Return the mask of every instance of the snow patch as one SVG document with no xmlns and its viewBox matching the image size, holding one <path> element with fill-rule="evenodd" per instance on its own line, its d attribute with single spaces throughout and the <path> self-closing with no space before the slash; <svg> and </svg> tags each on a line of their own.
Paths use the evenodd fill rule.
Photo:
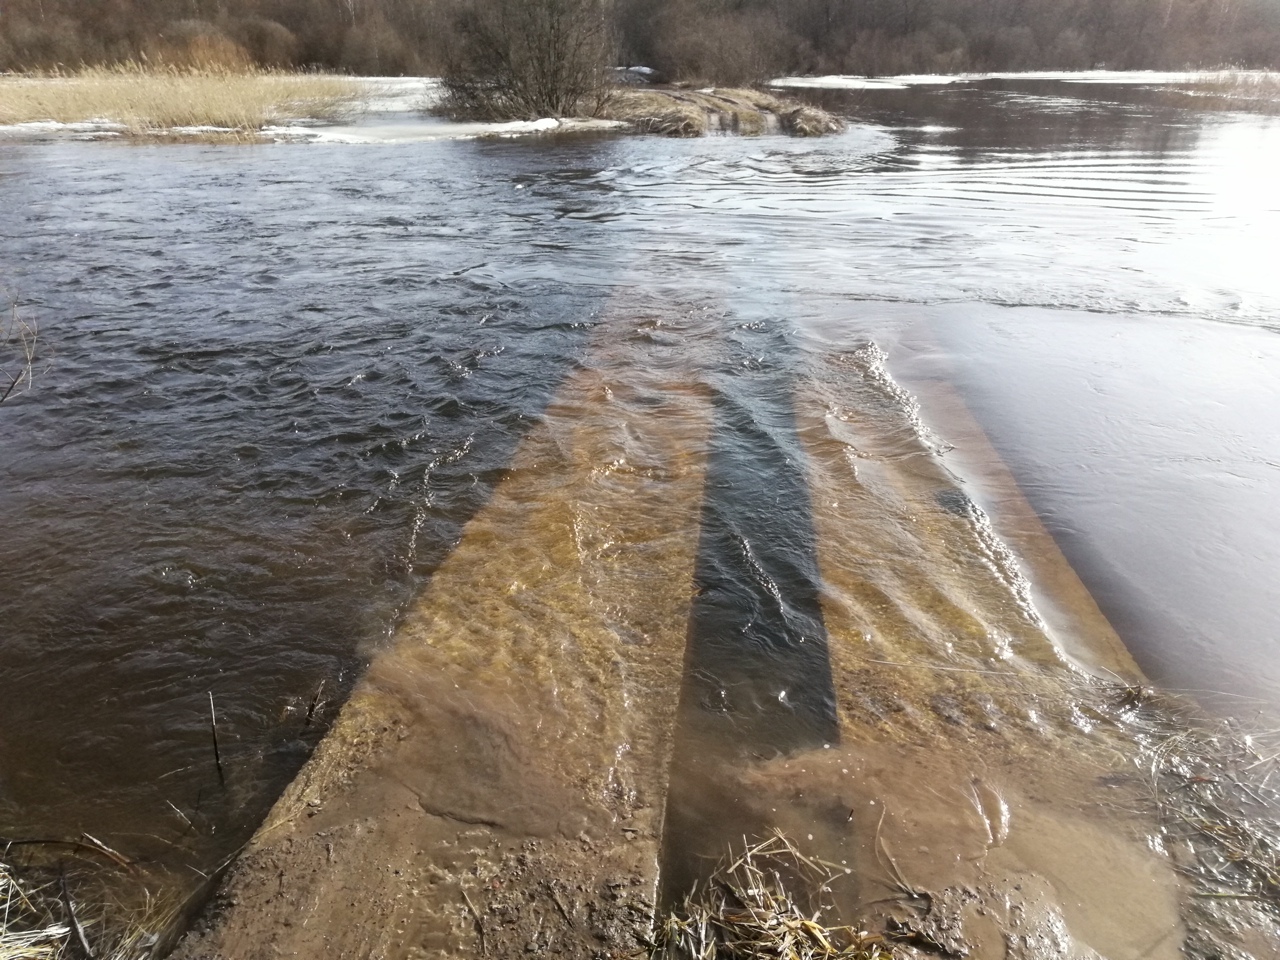
<svg viewBox="0 0 1280 960">
<path fill-rule="evenodd" d="M 366 100 L 363 109 L 365 113 L 379 114 L 424 112 L 439 103 L 443 90 L 440 78 L 420 77 L 363 77 L 358 79 L 365 88 Z"/>
</svg>

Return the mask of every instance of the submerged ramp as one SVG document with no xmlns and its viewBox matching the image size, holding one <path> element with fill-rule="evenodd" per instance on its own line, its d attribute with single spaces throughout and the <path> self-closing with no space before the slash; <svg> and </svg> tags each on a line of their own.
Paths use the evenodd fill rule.
<svg viewBox="0 0 1280 960">
<path fill-rule="evenodd" d="M 982 960 L 1086 960 L 1128 956 L 1175 960 L 1184 935 L 1179 883 L 1169 862 L 1149 846 L 1133 737 L 1106 707 L 1107 689 L 1078 662 L 1130 682 L 1138 675 L 1102 619 L 1076 596 L 1061 628 L 1097 633 L 1073 660 L 1041 616 L 1020 565 L 959 482 L 873 344 L 841 355 L 796 355 L 769 371 L 754 340 L 742 364 L 720 316 L 628 309 L 600 322 L 586 357 L 517 452 L 510 470 L 385 650 L 380 651 L 326 739 L 231 871 L 206 921 L 178 949 L 181 960 L 212 958 L 632 955 L 651 933 L 656 909 L 678 905 L 729 848 L 781 828 L 808 854 L 848 872 L 831 885 L 831 918 L 895 933 L 908 957 L 940 953 Z M 1040 545 L 1034 568 L 1054 587 L 1074 581 L 1051 545 Z"/>
<path fill-rule="evenodd" d="M 716 414 L 709 449 L 695 584 L 663 835 L 662 903 L 677 905 L 743 837 L 767 835 L 771 820 L 740 801 L 737 772 L 748 764 L 833 744 L 839 735 L 827 634 L 820 603 L 821 582 L 805 465 L 789 395 L 787 366 L 717 377 Z"/>
<path fill-rule="evenodd" d="M 581 369 L 568 380 L 519 450 L 488 506 L 475 517 L 387 648 L 378 653 L 330 733 L 229 873 L 205 924 L 188 936 L 176 954 L 180 958 L 498 956 L 554 951 L 570 958 L 635 945 L 635 928 L 647 935 L 655 896 L 659 822 L 686 634 L 711 406 L 690 367 L 707 337 L 695 314 L 655 317 L 631 311 L 601 321 Z"/>
</svg>

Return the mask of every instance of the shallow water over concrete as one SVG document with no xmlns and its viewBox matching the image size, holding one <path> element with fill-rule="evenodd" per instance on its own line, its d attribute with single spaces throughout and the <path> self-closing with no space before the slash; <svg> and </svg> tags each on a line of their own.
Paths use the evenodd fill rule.
<svg viewBox="0 0 1280 960">
<path fill-rule="evenodd" d="M 1280 153 L 1280 123 L 1248 115 L 1197 115 L 1140 91 L 991 82 L 941 90 L 875 91 L 839 103 L 871 123 L 822 141 L 735 138 L 680 142 L 613 137 L 259 148 L 62 143 L 0 147 L 0 271 L 23 311 L 42 327 L 37 389 L 1 406 L 0 834 L 71 839 L 85 831 L 192 883 L 250 836 L 376 651 L 420 643 L 418 673 L 373 673 L 372 685 L 408 682 L 421 673 L 428 715 L 488 717 L 487 735 L 458 747 L 506 758 L 467 807 L 410 788 L 422 809 L 507 825 L 496 809 L 545 753 L 561 766 L 516 826 L 530 835 L 577 835 L 562 825 L 578 793 L 677 824 L 682 799 L 667 806 L 665 771 L 748 758 L 753 797 L 801 747 L 840 757 L 818 763 L 819 806 L 777 815 L 789 828 L 857 846 L 877 825 L 852 816 L 835 784 L 851 749 L 883 779 L 887 750 L 958 744 L 951 780 L 986 757 L 1017 818 L 1051 815 L 1022 796 L 1016 759 L 1041 774 L 1115 746 L 1070 707 L 1076 668 L 1199 690 L 1213 706 L 1274 703 L 1280 663 L 1270 649 L 1275 544 L 1280 542 L 1278 286 L 1266 253 L 1280 223 L 1273 159 Z M 217 707 L 226 787 L 212 761 L 208 693 Z M 430 684 L 470 684 L 462 708 L 425 695 Z M 723 827 L 764 828 L 776 810 L 725 814 Z M 685 796 L 691 823 L 707 820 L 707 793 Z M 1067 925 L 1112 930 L 1110 918 L 1067 916 Z M 1092 799 L 1062 813 L 1088 826 Z"/>
</svg>

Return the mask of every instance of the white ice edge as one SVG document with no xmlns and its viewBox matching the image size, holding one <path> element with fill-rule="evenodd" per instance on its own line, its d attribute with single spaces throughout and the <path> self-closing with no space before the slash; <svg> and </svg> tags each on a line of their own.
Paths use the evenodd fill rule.
<svg viewBox="0 0 1280 960">
<path fill-rule="evenodd" d="M 906 89 L 913 86 L 946 85 L 991 80 L 1039 80 L 1077 83 L 1153 85 L 1186 84 L 1230 78 L 1246 79 L 1280 75 L 1266 71 L 1239 71 L 1219 70 L 1197 71 L 1129 71 L 1090 70 L 1086 71 L 1039 71 L 938 75 L 905 75 L 878 77 L 835 75 L 808 77 L 784 77 L 771 81 L 770 85 L 778 88 L 817 89 Z"/>
<path fill-rule="evenodd" d="M 30 121 L 13 124 L 0 125 L 0 132 L 31 133 L 56 132 L 83 133 L 116 132 L 123 131 L 125 126 L 117 122 L 105 119 L 90 119 L 85 121 L 63 122 L 50 120 Z"/>
<path fill-rule="evenodd" d="M 619 129 L 628 125 L 617 121 L 543 118 L 538 120 L 495 123 L 458 123 L 425 121 L 419 124 L 376 125 L 372 124 L 326 127 L 286 125 L 266 127 L 261 131 L 264 136 L 281 141 L 303 142 L 327 144 L 382 144 L 423 142 L 448 139 L 474 139 L 488 137 L 514 137 L 553 132 Z"/>
</svg>

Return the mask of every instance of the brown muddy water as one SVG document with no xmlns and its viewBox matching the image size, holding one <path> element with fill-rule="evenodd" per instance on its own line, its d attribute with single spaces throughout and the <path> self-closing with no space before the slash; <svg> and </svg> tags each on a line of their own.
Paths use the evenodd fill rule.
<svg viewBox="0 0 1280 960">
<path fill-rule="evenodd" d="M 964 904 L 899 924 L 916 948 L 988 924 L 1016 956 L 1176 956 L 1183 938 L 1178 886 L 1141 825 L 1126 821 L 1132 737 L 1081 707 L 1080 690 L 1145 677 L 1219 712 L 1252 718 L 1276 708 L 1280 665 L 1272 640 L 1280 548 L 1280 286 L 1273 260 L 1280 215 L 1280 121 L 1260 116 L 1194 113 L 1130 86 L 995 81 L 828 95 L 856 124 L 837 138 L 669 141 L 608 135 L 402 144 L 138 147 L 61 141 L 0 145 L 0 277 L 42 334 L 36 389 L 1 406 L 0 837 L 66 840 L 88 833 L 140 863 L 153 887 L 191 891 L 247 841 L 357 689 L 337 728 L 349 744 L 397 731 L 367 762 L 377 783 L 315 817 L 343 856 L 343 810 L 380 824 L 407 806 L 434 820 L 414 841 L 421 860 L 488 878 L 505 844 L 621 841 L 599 860 L 655 886 L 636 902 L 677 901 L 732 839 L 778 826 L 854 872 L 840 909 L 865 913 L 904 876 L 937 896 L 1006 904 L 1002 918 Z M 465 912 L 410 923 L 425 952 L 470 935 Z M 313 776 L 351 780 L 359 764 L 337 746 Z M 223 775 L 213 763 L 208 695 L 216 704 Z M 488 831 L 464 857 L 456 830 Z"/>
</svg>

